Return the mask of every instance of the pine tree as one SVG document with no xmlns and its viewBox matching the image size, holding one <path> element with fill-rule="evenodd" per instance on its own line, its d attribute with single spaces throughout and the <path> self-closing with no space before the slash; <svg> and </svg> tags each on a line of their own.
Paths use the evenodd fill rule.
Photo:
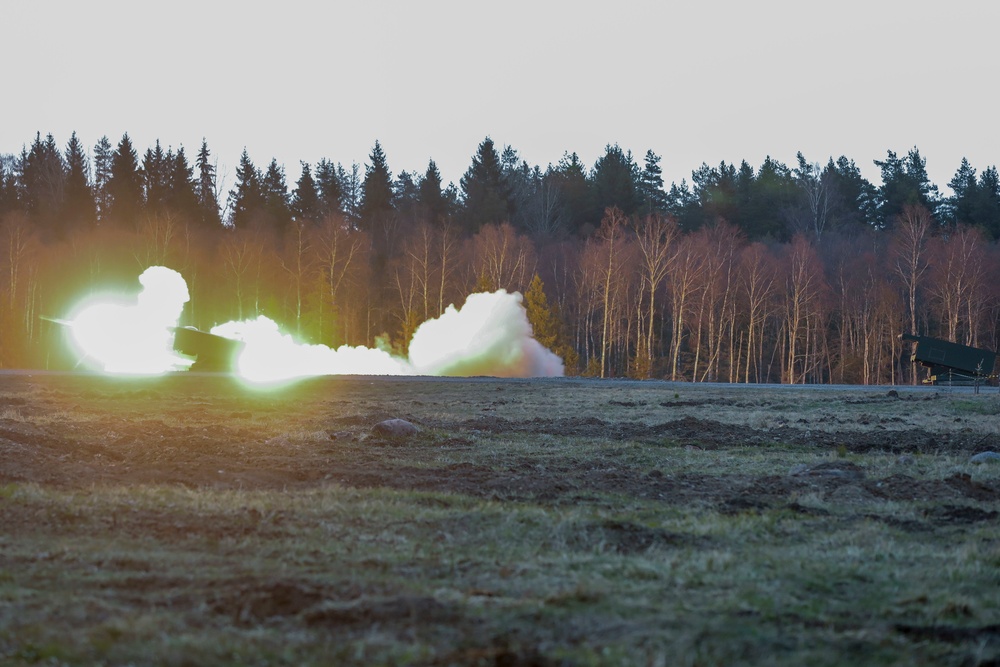
<svg viewBox="0 0 1000 667">
<path fill-rule="evenodd" d="M 221 218 L 219 210 L 219 204 L 216 192 L 216 167 L 210 160 L 210 153 L 207 142 L 204 138 L 196 160 L 196 167 L 198 171 L 198 177 L 195 183 L 195 194 L 197 198 L 199 214 L 198 220 L 207 228 L 217 228 L 221 223 Z"/>
<path fill-rule="evenodd" d="M 791 237 L 786 214 L 800 197 L 800 192 L 792 176 L 791 170 L 784 164 L 767 156 L 755 176 L 749 167 L 749 180 L 744 181 L 746 175 L 742 167 L 737 188 L 740 193 L 739 214 L 735 222 L 751 240 L 764 239 L 788 241 Z"/>
<path fill-rule="evenodd" d="M 864 178 L 853 160 L 849 160 L 846 156 L 840 156 L 835 162 L 831 159 L 826 168 L 826 175 L 830 180 L 830 186 L 833 197 L 831 216 L 838 226 L 863 226 L 878 227 L 877 188 Z"/>
<path fill-rule="evenodd" d="M 892 151 L 887 151 L 887 157 L 885 161 L 874 160 L 875 165 L 881 169 L 882 185 L 878 192 L 878 226 L 882 228 L 892 227 L 894 217 L 901 214 L 906 206 L 919 206 L 929 211 L 934 217 L 937 213 L 938 199 L 937 187 L 930 182 L 926 170 L 926 160 L 920 156 L 918 149 L 915 147 L 910 150 L 905 158 L 900 158 Z"/>
<path fill-rule="evenodd" d="M 688 214 L 683 221 L 684 228 L 690 230 L 697 229 L 721 219 L 737 225 L 740 196 L 738 184 L 740 179 L 736 167 L 723 161 L 717 168 L 713 168 L 704 163 L 692 173 L 692 192 L 697 201 L 697 207 L 688 210 Z M 744 161 L 741 167 L 744 190 L 753 176 L 752 170 Z"/>
<path fill-rule="evenodd" d="M 315 181 L 313 179 L 309 163 L 301 162 L 302 171 L 291 197 L 291 209 L 295 222 L 308 222 L 314 224 L 320 220 L 321 205 Z"/>
<path fill-rule="evenodd" d="M 698 228 L 701 219 L 700 212 L 700 203 L 698 197 L 690 188 L 685 178 L 679 183 L 673 182 L 666 196 L 665 211 L 676 219 L 681 229 L 690 231 Z"/>
<path fill-rule="evenodd" d="M 142 177 L 139 170 L 138 156 L 127 133 L 122 138 L 113 154 L 107 187 L 110 203 L 108 217 L 119 224 L 128 225 L 136 225 L 142 209 L 143 195 Z"/>
</svg>

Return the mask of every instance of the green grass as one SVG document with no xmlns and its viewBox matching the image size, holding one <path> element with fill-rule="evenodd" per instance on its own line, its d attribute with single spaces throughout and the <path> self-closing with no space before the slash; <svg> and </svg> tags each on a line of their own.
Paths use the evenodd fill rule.
<svg viewBox="0 0 1000 667">
<path fill-rule="evenodd" d="M 965 414 L 992 416 L 1000 415 L 1000 399 L 995 395 L 982 395 L 972 398 L 952 401 L 953 412 L 958 415 L 967 415 Z"/>
</svg>

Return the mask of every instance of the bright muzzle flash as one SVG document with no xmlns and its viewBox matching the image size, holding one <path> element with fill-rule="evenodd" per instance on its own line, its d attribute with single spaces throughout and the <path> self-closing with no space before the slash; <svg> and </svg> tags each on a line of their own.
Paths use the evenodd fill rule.
<svg viewBox="0 0 1000 667">
<path fill-rule="evenodd" d="M 280 331 L 278 324 L 263 315 L 253 320 L 227 322 L 212 329 L 210 334 L 239 342 L 239 353 L 231 369 L 250 383 L 265 384 L 318 375 L 403 375 L 533 377 L 563 375 L 562 360 L 535 340 L 519 293 L 493 292 L 470 295 L 461 309 L 449 306 L 441 317 L 421 324 L 409 344 L 410 358 L 399 357 L 377 348 L 342 346 L 338 348 L 300 343 Z M 63 324 L 67 325 L 81 362 L 96 370 L 116 374 L 159 374 L 191 368 L 194 359 L 176 352 L 174 334 L 189 295 L 186 283 L 179 272 L 160 266 L 152 266 L 138 278 L 143 290 L 132 299 L 107 295 L 87 299 Z"/>
<path fill-rule="evenodd" d="M 98 370 L 119 374 L 158 374 L 189 368 L 193 360 L 178 355 L 173 348 L 174 333 L 170 330 L 176 326 L 189 295 L 186 283 L 179 273 L 166 267 L 154 266 L 145 270 L 138 280 L 144 289 L 133 299 L 110 295 L 100 295 L 85 300 L 68 320 L 62 321 L 69 327 L 72 340 L 81 356 L 81 363 Z"/>
</svg>

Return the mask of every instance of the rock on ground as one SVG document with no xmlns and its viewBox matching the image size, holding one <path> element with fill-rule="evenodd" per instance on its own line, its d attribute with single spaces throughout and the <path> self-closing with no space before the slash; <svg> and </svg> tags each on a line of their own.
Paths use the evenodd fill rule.
<svg viewBox="0 0 1000 667">
<path fill-rule="evenodd" d="M 986 451 L 975 455 L 970 459 L 970 463 L 1000 463 L 1000 453 L 990 451 Z"/>
<path fill-rule="evenodd" d="M 373 433 L 378 436 L 399 438 L 411 436 L 419 433 L 420 429 L 415 425 L 407 420 L 395 418 L 382 421 L 376 424 L 373 428 Z"/>
</svg>

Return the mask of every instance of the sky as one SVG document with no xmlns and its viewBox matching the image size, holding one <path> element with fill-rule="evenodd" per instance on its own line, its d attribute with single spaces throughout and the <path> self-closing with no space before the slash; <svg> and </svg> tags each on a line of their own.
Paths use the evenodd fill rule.
<svg viewBox="0 0 1000 667">
<path fill-rule="evenodd" d="M 273 158 L 283 165 L 290 190 L 301 173 L 300 161 L 314 165 L 320 159 L 365 166 L 376 140 L 381 143 L 391 172 L 424 172 L 433 158 L 445 182 L 458 183 L 484 138 L 515 149 L 529 165 L 545 167 L 573 151 L 590 167 L 612 143 L 632 152 L 640 166 L 648 149 L 660 156 L 665 183 L 688 179 L 699 165 L 746 161 L 756 169 L 768 155 L 793 167 L 800 150 L 811 163 L 847 155 L 876 186 L 880 172 L 872 161 L 918 148 L 942 194 L 964 156 L 979 171 L 1000 161 L 1000 133 L 995 131 L 998 3 L 988 1 L 848 0 L 821 3 L 804 0 L 618 1 L 510 0 L 499 4 L 462 0 L 284 1 L 276 3 L 194 0 L 153 3 L 129 0 L 3 2 L 0 41 L 4 53 L 0 153 L 19 153 L 40 131 L 64 147 L 73 131 L 90 151 L 103 135 L 115 145 L 127 131 L 140 155 L 158 139 L 164 147 L 184 147 L 191 164 L 204 138 L 213 154 L 224 190 L 231 189 L 242 150 L 263 171 Z"/>
</svg>

